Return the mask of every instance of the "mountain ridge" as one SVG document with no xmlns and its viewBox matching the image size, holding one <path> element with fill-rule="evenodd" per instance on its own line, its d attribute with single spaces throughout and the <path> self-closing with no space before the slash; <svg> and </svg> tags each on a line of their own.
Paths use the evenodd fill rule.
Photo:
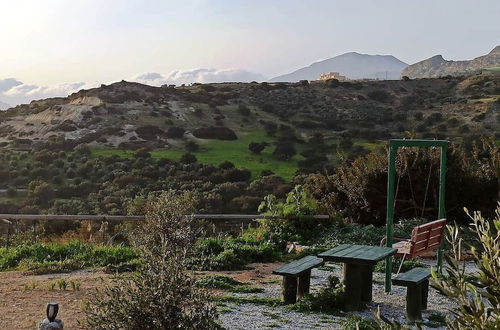
<svg viewBox="0 0 500 330">
<path fill-rule="evenodd" d="M 461 60 L 457 61 L 444 59 L 443 55 L 435 55 L 425 60 L 418 62 L 407 67 L 403 70 L 402 75 L 413 79 L 416 78 L 435 78 L 448 75 L 454 76 L 458 76 L 474 74 L 488 68 L 500 66 L 500 46 L 495 46 L 488 54 L 477 57 L 471 60 Z"/>
<path fill-rule="evenodd" d="M 364 54 L 356 52 L 348 52 L 337 56 L 315 62 L 306 67 L 301 68 L 289 73 L 275 77 L 269 80 L 271 82 L 294 82 L 302 80 L 317 80 L 321 74 L 331 72 L 338 72 L 350 79 L 385 79 L 387 73 L 387 79 L 399 79 L 402 69 L 409 65 L 392 55 L 376 55 Z"/>
</svg>

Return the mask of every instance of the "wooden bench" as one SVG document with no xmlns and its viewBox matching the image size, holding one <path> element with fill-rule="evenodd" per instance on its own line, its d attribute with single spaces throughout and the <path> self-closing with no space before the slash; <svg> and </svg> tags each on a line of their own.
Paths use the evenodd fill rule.
<svg viewBox="0 0 500 330">
<path fill-rule="evenodd" d="M 321 265 L 324 263 L 323 259 L 313 256 L 307 256 L 292 262 L 274 271 L 272 273 L 283 276 L 283 299 L 285 304 L 292 304 L 294 303 L 299 299 L 303 298 L 305 294 L 309 293 L 310 283 L 311 269 Z"/>
<path fill-rule="evenodd" d="M 393 238 L 399 242 L 393 244 L 392 247 L 398 249 L 395 257 L 403 257 L 414 258 L 431 251 L 438 249 L 443 238 L 446 224 L 446 219 L 441 219 L 431 222 L 416 227 L 412 230 L 411 239 Z"/>
<path fill-rule="evenodd" d="M 422 310 L 427 308 L 429 281 L 431 274 L 429 270 L 425 268 L 414 268 L 407 272 L 400 274 L 391 280 L 394 285 L 407 287 L 406 304 L 406 314 L 409 321 L 418 321 L 422 320 Z"/>
</svg>

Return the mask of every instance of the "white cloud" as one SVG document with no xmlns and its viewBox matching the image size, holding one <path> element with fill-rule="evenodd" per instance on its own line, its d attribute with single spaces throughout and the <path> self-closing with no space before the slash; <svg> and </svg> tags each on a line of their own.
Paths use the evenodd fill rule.
<svg viewBox="0 0 500 330">
<path fill-rule="evenodd" d="M 0 103 L 5 104 L 9 104 L 13 106 L 20 104 L 31 102 L 33 100 L 55 97 L 64 97 L 83 88 L 88 88 L 95 87 L 95 85 L 90 85 L 82 82 L 74 83 L 66 83 L 49 86 L 41 86 L 30 84 L 25 84 L 12 78 L 0 80 Z M 4 104 L 2 107 L 5 108 Z"/>
<path fill-rule="evenodd" d="M 201 68 L 182 71 L 174 71 L 168 74 L 152 73 L 146 73 L 131 78 L 130 80 L 137 82 L 156 86 L 160 86 L 166 84 L 173 84 L 177 85 L 195 83 L 209 83 L 232 82 L 266 81 L 266 79 L 263 75 L 238 69 L 226 69 L 222 70 L 212 69 Z"/>
<path fill-rule="evenodd" d="M 241 82 L 260 81 L 265 81 L 267 78 L 259 74 L 237 69 L 226 69 L 222 70 L 212 69 L 200 68 L 196 69 L 183 71 L 174 71 L 168 74 L 150 73 L 141 74 L 128 79 L 132 81 L 155 86 L 160 86 L 166 84 L 173 84 L 177 85 L 195 83 Z M 24 83 L 13 78 L 8 78 L 4 79 L 0 79 L 0 109 L 5 108 L 9 104 L 13 106 L 24 103 L 28 103 L 34 100 L 55 97 L 63 97 L 82 89 L 97 87 L 99 84 L 89 84 L 81 82 L 73 83 L 66 83 L 49 86 L 42 86 Z"/>
</svg>

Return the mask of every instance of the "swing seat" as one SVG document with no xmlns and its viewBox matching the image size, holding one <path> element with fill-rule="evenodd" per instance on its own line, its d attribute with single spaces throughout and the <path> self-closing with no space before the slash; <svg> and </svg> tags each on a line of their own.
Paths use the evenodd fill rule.
<svg viewBox="0 0 500 330">
<path fill-rule="evenodd" d="M 392 247 L 398 249 L 397 253 L 394 255 L 397 257 L 405 257 L 411 259 L 438 249 L 444 236 L 444 231 L 446 224 L 446 219 L 441 219 L 431 222 L 415 227 L 412 231 L 410 239 L 393 238 L 399 241 L 393 244 Z"/>
</svg>

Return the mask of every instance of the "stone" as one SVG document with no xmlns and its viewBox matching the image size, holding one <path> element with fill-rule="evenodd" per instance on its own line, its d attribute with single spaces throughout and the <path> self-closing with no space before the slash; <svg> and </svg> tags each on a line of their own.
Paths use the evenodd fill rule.
<svg viewBox="0 0 500 330">
<path fill-rule="evenodd" d="M 57 319 L 52 322 L 50 322 L 46 317 L 39 325 L 39 329 L 42 330 L 56 330 L 63 329 L 64 327 L 63 321 L 59 319 Z"/>
</svg>

